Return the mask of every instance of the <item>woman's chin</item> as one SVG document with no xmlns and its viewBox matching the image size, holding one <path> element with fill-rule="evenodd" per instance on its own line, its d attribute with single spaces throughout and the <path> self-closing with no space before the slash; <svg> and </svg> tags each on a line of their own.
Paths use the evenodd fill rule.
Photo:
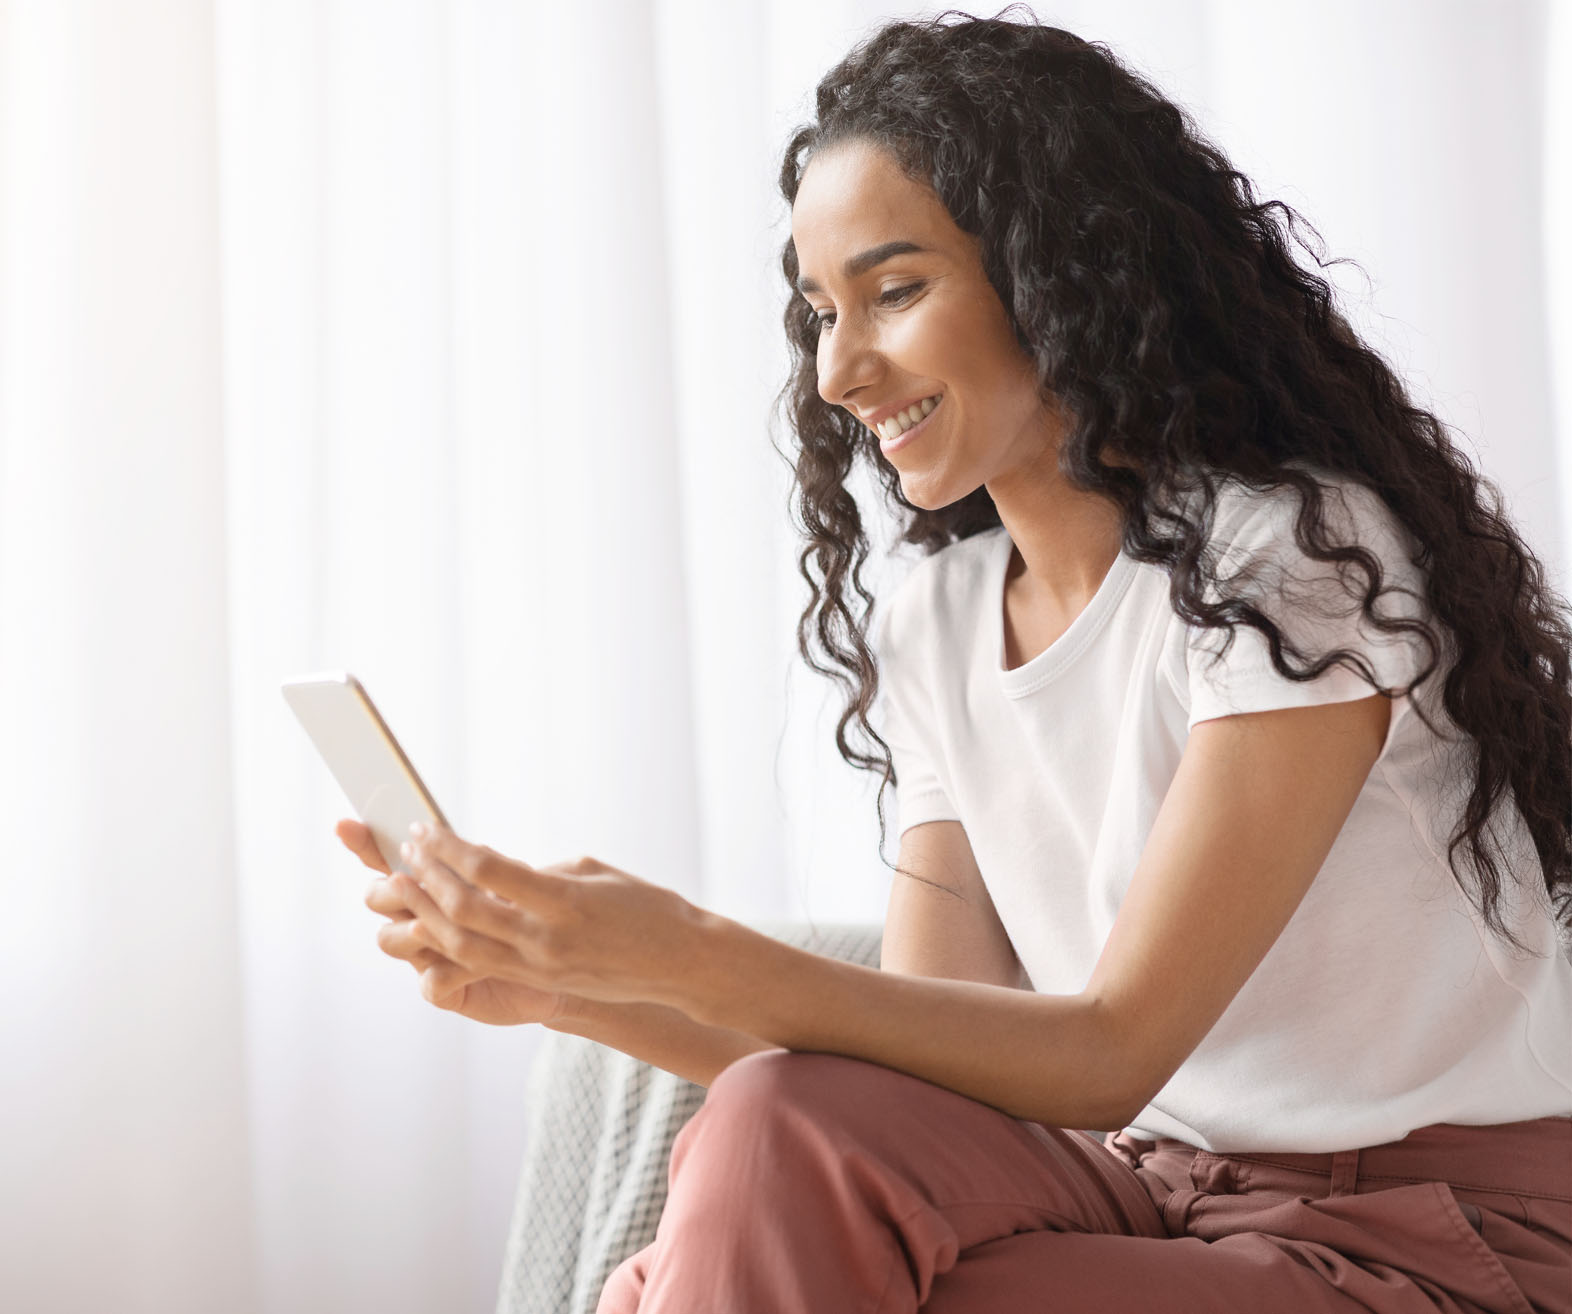
<svg viewBox="0 0 1572 1314">
<path fill-rule="evenodd" d="M 900 472 L 902 494 L 910 504 L 919 509 L 929 511 L 941 510 L 961 500 L 972 490 L 958 491 L 941 480 L 924 476 L 920 473 Z"/>
</svg>

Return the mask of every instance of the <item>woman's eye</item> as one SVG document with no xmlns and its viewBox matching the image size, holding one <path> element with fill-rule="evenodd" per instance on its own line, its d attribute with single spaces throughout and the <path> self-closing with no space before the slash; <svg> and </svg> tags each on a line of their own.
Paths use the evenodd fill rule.
<svg viewBox="0 0 1572 1314">
<path fill-rule="evenodd" d="M 923 288 L 923 283 L 917 282 L 912 284 L 887 290 L 879 295 L 878 300 L 881 305 L 894 306 L 901 304 Z M 821 332 L 833 329 L 836 316 L 834 312 L 813 312 L 810 306 L 810 313 Z"/>
</svg>

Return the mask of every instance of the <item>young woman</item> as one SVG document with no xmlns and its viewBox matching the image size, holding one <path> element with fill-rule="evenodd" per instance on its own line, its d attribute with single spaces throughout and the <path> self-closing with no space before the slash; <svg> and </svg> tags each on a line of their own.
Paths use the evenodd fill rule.
<svg viewBox="0 0 1572 1314">
<path fill-rule="evenodd" d="M 1572 1311 L 1572 967 L 1557 941 L 1572 909 L 1572 627 L 1536 561 L 1437 422 L 1334 312 L 1327 283 L 1297 266 L 1275 212 L 1178 109 L 1101 47 L 1049 26 L 946 17 L 885 27 L 827 75 L 781 169 L 792 229 L 784 255 L 804 567 L 820 574 L 798 635 L 807 661 L 812 635 L 857 691 L 837 730 L 842 754 L 895 782 L 903 832 L 878 971 L 801 953 L 592 858 L 539 869 L 441 831 L 410 852 L 411 872 L 372 883 L 383 950 L 414 963 L 430 1000 L 489 1022 L 535 1021 L 592 1036 L 710 1086 L 705 1105 L 678 1135 L 658 1238 L 611 1275 L 602 1314 L 1057 1310 Z M 846 605 L 868 547 L 846 480 L 859 460 L 877 470 L 907 541 L 927 551 L 872 627 Z M 885 753 L 854 752 L 844 734 L 853 717 Z M 880 734 L 867 714 L 883 688 Z"/>
</svg>

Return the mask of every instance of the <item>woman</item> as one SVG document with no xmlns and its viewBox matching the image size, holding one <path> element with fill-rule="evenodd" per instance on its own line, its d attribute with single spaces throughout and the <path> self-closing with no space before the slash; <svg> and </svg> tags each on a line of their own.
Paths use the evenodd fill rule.
<svg viewBox="0 0 1572 1314">
<path fill-rule="evenodd" d="M 784 253 L 804 565 L 821 575 L 798 638 L 815 637 L 858 692 L 837 729 L 842 754 L 896 782 L 903 831 L 879 971 L 803 954 L 594 859 L 539 869 L 439 831 L 369 893 L 384 950 L 416 965 L 429 1000 L 488 1022 L 538 1021 L 602 1040 L 711 1087 L 672 1151 L 670 1193 L 656 1240 L 611 1275 L 600 1311 L 1071 1310 L 1572 1310 L 1572 970 L 1556 934 L 1572 914 L 1572 628 L 1537 563 L 1438 424 L 1334 312 L 1326 283 L 1295 265 L 1273 212 L 1175 107 L 1100 47 L 1048 26 L 946 17 L 885 27 L 828 74 L 781 170 L 793 231 Z M 847 480 L 858 459 L 874 463 L 908 540 L 929 553 L 892 596 L 874 640 L 845 604 L 867 546 Z M 880 758 L 846 743 L 885 687 Z M 344 821 L 339 834 L 379 867 L 363 829 Z"/>
</svg>

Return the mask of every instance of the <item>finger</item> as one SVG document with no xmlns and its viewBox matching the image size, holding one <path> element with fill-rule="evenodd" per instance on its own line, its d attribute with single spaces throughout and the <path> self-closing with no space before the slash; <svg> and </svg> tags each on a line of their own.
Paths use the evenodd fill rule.
<svg viewBox="0 0 1572 1314">
<path fill-rule="evenodd" d="M 469 843 L 441 826 L 426 827 L 426 838 L 415 843 L 413 855 L 417 860 L 422 851 L 450 869 L 470 885 L 488 891 L 514 905 L 525 908 L 541 908 L 560 896 L 566 878 L 531 867 L 515 859 L 505 857 L 488 847 Z"/>
<path fill-rule="evenodd" d="M 436 1003 L 479 978 L 481 974 L 464 968 L 426 946 L 427 937 L 408 906 L 409 896 L 406 890 L 419 891 L 411 878 L 402 873 L 389 878 L 376 878 L 366 901 L 378 911 L 384 911 L 393 919 L 378 930 L 377 943 L 390 956 L 409 963 L 422 978 L 422 993 Z M 428 983 L 434 985 L 437 998 L 433 999 Z"/>
<path fill-rule="evenodd" d="M 375 843 L 368 827 L 351 819 L 342 819 L 335 826 L 335 834 L 365 865 L 385 874 L 391 874 L 390 869 Z"/>
<path fill-rule="evenodd" d="M 402 860 L 409 865 L 414 878 L 449 921 L 461 928 L 476 931 L 503 942 L 513 940 L 527 926 L 520 908 L 490 891 L 475 886 L 422 845 L 410 842 L 403 846 Z"/>
<path fill-rule="evenodd" d="M 427 948 L 441 961 L 450 963 L 467 973 L 471 980 L 487 976 L 516 981 L 538 989 L 543 984 L 521 969 L 519 958 L 506 945 L 475 932 L 466 930 L 446 921 L 435 925 L 418 916 L 405 924 L 409 927 L 412 942 Z"/>
<path fill-rule="evenodd" d="M 408 962 L 421 976 L 434 973 L 445 994 L 478 979 L 479 974 L 461 967 L 431 948 L 425 947 L 416 937 L 417 924 L 411 915 L 404 923 L 389 922 L 379 929 L 377 939 L 380 948 L 391 957 Z"/>
<path fill-rule="evenodd" d="M 479 979 L 478 974 L 432 953 L 430 965 L 421 971 L 420 986 L 422 997 L 437 1007 L 450 1009 L 462 1001 L 454 997 L 468 985 Z"/>
<path fill-rule="evenodd" d="M 476 952 L 483 952 L 486 944 L 506 953 L 505 946 L 454 921 L 427 886 L 421 885 L 421 874 L 396 875 L 404 902 L 415 922 L 409 932 L 415 940 L 454 962 L 481 970 L 497 966 L 498 956 L 494 953 L 486 963 L 473 962 Z M 444 878 L 458 886 L 465 886 L 463 882 L 447 871 Z"/>
<path fill-rule="evenodd" d="M 400 899 L 399 911 L 391 916 L 391 920 L 377 929 L 377 944 L 391 956 L 408 962 L 419 971 L 425 971 L 442 964 L 458 974 L 465 971 L 430 947 L 430 935 L 417 921 L 414 913 L 403 904 L 403 895 Z M 412 883 L 407 876 L 399 875 L 392 880 Z M 383 884 L 393 883 L 385 880 Z"/>
<path fill-rule="evenodd" d="M 430 945 L 421 937 L 421 929 L 419 921 L 412 916 L 403 920 L 386 921 L 377 928 L 376 943 L 383 952 L 391 957 L 410 962 L 418 967 L 424 966 L 423 958 L 433 953 Z"/>
<path fill-rule="evenodd" d="M 363 898 L 366 906 L 376 913 L 399 919 L 404 919 L 415 916 L 408 906 L 406 891 L 413 883 L 407 875 L 401 873 L 391 876 L 377 876 L 372 879 Z"/>
<path fill-rule="evenodd" d="M 399 856 L 451 922 L 499 940 L 509 940 L 520 928 L 519 907 L 498 894 L 479 885 L 434 852 L 429 837 L 425 842 L 409 840 L 402 844 Z M 475 844 L 469 844 L 446 830 L 449 840 L 448 853 L 472 872 L 490 871 L 489 859 L 508 867 L 509 859 Z"/>
<path fill-rule="evenodd" d="M 454 921 L 433 887 L 442 886 L 450 890 L 448 898 L 478 900 L 489 896 L 469 888 L 450 872 L 441 869 L 428 858 L 423 860 L 425 869 L 416 873 L 416 879 L 405 892 L 406 903 L 416 917 L 410 933 L 419 943 L 434 949 L 447 959 L 481 976 L 494 975 L 539 987 L 540 983 L 524 971 L 520 955 L 506 942 Z"/>
</svg>

